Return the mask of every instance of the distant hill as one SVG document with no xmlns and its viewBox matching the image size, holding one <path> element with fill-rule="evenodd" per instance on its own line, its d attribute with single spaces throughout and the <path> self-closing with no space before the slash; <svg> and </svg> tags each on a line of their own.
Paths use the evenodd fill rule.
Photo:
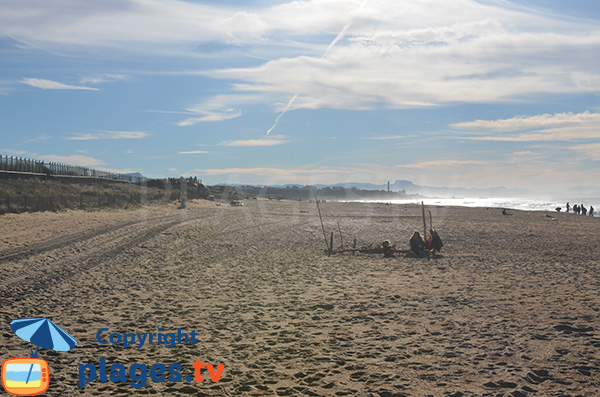
<svg viewBox="0 0 600 397">
<path fill-rule="evenodd" d="M 436 187 L 417 185 L 410 181 L 406 180 L 397 180 L 390 184 L 390 191 L 397 192 L 405 191 L 408 194 L 417 194 L 427 196 L 456 197 L 499 197 L 532 196 L 532 191 L 521 189 L 511 189 L 501 186 L 496 187 L 478 188 L 446 187 Z M 314 185 L 320 189 L 327 187 L 335 187 L 354 188 L 368 190 L 382 190 L 387 191 L 388 187 L 387 184 L 377 185 L 379 184 L 351 182 L 349 183 L 342 183 L 331 185 Z"/>
<path fill-rule="evenodd" d="M 126 173 L 121 175 L 124 175 L 136 177 L 140 177 L 143 178 L 144 176 L 139 172 L 135 172 L 131 173 Z"/>
</svg>

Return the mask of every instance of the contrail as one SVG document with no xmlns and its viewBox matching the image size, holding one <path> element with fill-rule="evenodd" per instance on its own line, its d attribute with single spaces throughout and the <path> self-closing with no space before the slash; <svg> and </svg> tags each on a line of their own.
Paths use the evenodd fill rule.
<svg viewBox="0 0 600 397">
<path fill-rule="evenodd" d="M 355 18 L 352 18 L 342 29 L 339 33 L 329 45 L 325 52 L 321 57 L 321 59 L 327 56 L 332 49 L 344 36 L 346 32 L 353 22 Z M 300 94 L 295 93 L 290 100 L 282 112 L 277 116 L 273 125 L 267 132 L 266 135 L 267 136 L 275 129 L 283 115 L 287 112 L 298 96 Z M 364 7 L 368 0 L 364 0 L 356 11 L 355 15 Z"/>
</svg>

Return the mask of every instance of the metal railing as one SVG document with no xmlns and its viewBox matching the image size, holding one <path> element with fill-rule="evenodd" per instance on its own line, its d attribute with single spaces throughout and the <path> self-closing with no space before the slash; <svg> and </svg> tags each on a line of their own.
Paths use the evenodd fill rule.
<svg viewBox="0 0 600 397">
<path fill-rule="evenodd" d="M 63 176 L 88 177 L 100 178 L 127 181 L 137 183 L 147 180 L 143 177 L 115 173 L 79 166 L 70 165 L 61 163 L 49 162 L 24 158 L 13 156 L 8 156 L 0 154 L 0 171 L 6 171 Z"/>
</svg>

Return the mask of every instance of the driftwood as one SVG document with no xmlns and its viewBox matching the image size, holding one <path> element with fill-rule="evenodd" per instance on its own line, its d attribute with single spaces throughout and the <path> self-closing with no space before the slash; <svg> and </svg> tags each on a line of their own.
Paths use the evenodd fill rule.
<svg viewBox="0 0 600 397">
<path fill-rule="evenodd" d="M 357 253 L 370 254 L 383 254 L 384 250 L 382 246 L 377 247 L 367 246 L 366 247 L 356 248 L 351 248 L 345 249 L 341 248 L 337 250 L 328 251 L 328 253 L 331 252 L 331 254 L 337 254 L 349 252 L 353 252 L 353 255 Z M 397 250 L 394 252 L 405 254 L 411 250 Z"/>
<path fill-rule="evenodd" d="M 325 230 L 321 213 L 318 199 L 317 197 L 316 190 L 313 190 L 314 195 L 316 204 L 317 205 L 318 213 L 320 220 L 322 228 L 324 238 L 326 246 L 329 250 L 329 243 L 328 243 L 326 234 Z"/>
</svg>

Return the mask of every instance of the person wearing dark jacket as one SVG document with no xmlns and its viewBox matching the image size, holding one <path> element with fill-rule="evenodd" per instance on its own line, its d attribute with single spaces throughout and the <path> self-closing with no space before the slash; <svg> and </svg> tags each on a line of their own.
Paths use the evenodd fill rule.
<svg viewBox="0 0 600 397">
<path fill-rule="evenodd" d="M 430 232 L 431 245 L 430 249 L 432 249 L 434 253 L 437 252 L 435 251 L 440 252 L 444 244 L 443 243 L 436 230 L 431 229 Z"/>
<path fill-rule="evenodd" d="M 410 240 L 410 247 L 411 251 L 412 251 L 420 257 L 425 257 L 425 243 L 423 239 L 418 231 L 415 231 L 411 237 Z"/>
</svg>

